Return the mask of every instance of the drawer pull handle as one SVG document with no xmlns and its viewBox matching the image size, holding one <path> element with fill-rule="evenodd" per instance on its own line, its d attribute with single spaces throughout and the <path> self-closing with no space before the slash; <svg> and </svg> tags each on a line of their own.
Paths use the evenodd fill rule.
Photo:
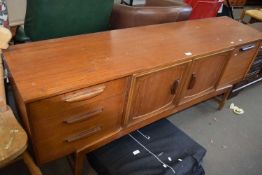
<svg viewBox="0 0 262 175">
<path fill-rule="evenodd" d="M 70 124 L 71 124 L 82 121 L 89 119 L 89 118 L 97 115 L 103 112 L 103 108 L 101 107 L 102 108 L 98 108 L 91 111 L 87 113 L 76 116 L 71 117 L 64 120 L 65 123 Z"/>
<path fill-rule="evenodd" d="M 172 84 L 171 90 L 171 94 L 174 95 L 176 94 L 177 89 L 180 82 L 179 78 L 178 80 L 174 80 L 176 81 Z"/>
<path fill-rule="evenodd" d="M 64 101 L 69 102 L 76 102 L 90 99 L 99 95 L 104 92 L 105 88 L 105 86 L 98 86 L 100 87 L 91 88 L 85 91 L 80 92 L 72 95 L 67 96 L 64 100 Z"/>
<path fill-rule="evenodd" d="M 245 46 L 241 48 L 240 49 L 241 52 L 247 51 L 252 49 L 256 47 L 256 45 L 247 45 L 249 46 Z"/>
<path fill-rule="evenodd" d="M 70 136 L 65 139 L 65 141 L 69 142 L 73 142 L 84 138 L 94 134 L 101 130 L 101 129 L 100 125 L 99 127 L 97 127 L 81 132 L 75 135 Z"/>
<path fill-rule="evenodd" d="M 189 81 L 188 89 L 192 89 L 194 86 L 196 82 L 196 75 L 194 72 L 191 76 L 190 83 Z"/>
</svg>

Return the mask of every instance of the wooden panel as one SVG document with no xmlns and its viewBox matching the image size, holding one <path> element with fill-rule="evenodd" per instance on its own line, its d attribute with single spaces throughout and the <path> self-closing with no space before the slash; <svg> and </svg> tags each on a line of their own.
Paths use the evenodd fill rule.
<svg viewBox="0 0 262 175">
<path fill-rule="evenodd" d="M 238 81 L 242 80 L 247 72 L 258 50 L 259 42 L 254 42 L 256 43 L 252 43 L 244 45 L 237 47 L 236 48 L 233 52 L 231 58 L 230 58 L 222 77 L 219 83 L 219 87 L 222 87 L 226 85 L 233 84 Z M 251 48 L 246 50 L 241 50 L 244 48 Z"/>
<path fill-rule="evenodd" d="M 125 94 L 120 94 L 120 95 L 97 101 L 85 101 L 77 102 L 71 107 L 66 107 L 66 105 L 61 106 L 58 102 L 61 98 L 57 97 L 51 99 L 47 102 L 45 100 L 31 104 L 29 108 L 30 112 L 32 132 L 33 136 L 34 149 L 37 150 L 36 155 L 40 164 L 70 153 L 92 142 L 95 142 L 104 137 L 118 131 L 121 127 L 121 119 L 123 108 Z"/>
<path fill-rule="evenodd" d="M 171 107 L 174 107 L 173 102 L 179 91 L 181 87 L 181 83 L 183 82 L 183 77 L 187 67 L 188 63 L 184 63 L 186 64 L 171 66 L 173 67 L 167 67 L 141 74 L 134 75 L 131 87 L 129 99 L 129 107 L 128 105 L 129 110 L 127 115 L 129 122 L 131 122 L 142 117 L 150 116 L 163 111 Z"/>
<path fill-rule="evenodd" d="M 120 94 L 126 94 L 127 83 L 127 79 L 119 79 L 121 80 L 112 81 L 87 88 L 57 96 L 46 99 L 40 100 L 36 102 L 30 103 L 28 106 L 28 112 L 30 116 L 29 118 L 32 120 L 44 120 L 46 121 L 48 119 L 52 120 L 54 116 L 59 116 L 64 119 L 71 116 L 77 115 L 81 113 L 86 112 L 86 108 L 91 104 L 95 103 L 98 101 L 104 100 L 108 98 L 113 97 Z M 103 92 L 97 96 L 93 97 L 93 98 L 74 101 L 69 102 L 66 100 L 71 99 L 73 98 L 71 97 L 82 97 L 83 93 L 83 92 L 90 95 L 89 90 L 93 90 L 100 89 L 100 87 L 105 87 Z"/>
<path fill-rule="evenodd" d="M 230 5 L 233 6 L 244 6 L 246 4 L 247 0 L 229 0 Z M 227 4 L 227 1 L 225 1 L 225 4 Z"/>
<path fill-rule="evenodd" d="M 67 108 L 70 103 L 72 104 L 70 106 L 74 105 L 74 102 L 89 100 L 89 101 L 92 100 L 93 101 L 103 99 L 119 94 L 126 93 L 127 87 L 128 78 L 124 78 L 112 81 L 111 81 L 94 86 L 93 86 L 75 91 L 68 93 L 62 95 L 58 97 L 61 100 L 56 103 L 58 103 L 62 105 L 66 105 Z M 61 108 L 66 106 L 57 106 L 57 108 Z M 51 100 L 53 99 L 49 99 L 47 103 L 50 103 L 50 100 L 53 101 Z"/>
<path fill-rule="evenodd" d="M 230 52 L 231 51 L 227 51 L 225 52 L 219 53 L 205 57 L 200 58 L 193 61 L 193 64 L 189 74 L 188 80 L 185 87 L 180 100 L 180 103 L 183 103 L 199 97 L 209 93 L 216 90 L 216 86 L 223 70 L 229 58 Z"/>
<path fill-rule="evenodd" d="M 172 23 L 147 26 L 83 35 L 29 43 L 12 46 L 4 53 L 11 73 L 15 80 L 19 92 L 23 101 L 27 102 L 69 92 L 73 90 L 82 88 L 127 76 L 139 72 L 158 67 L 181 62 L 200 56 L 220 51 L 230 47 L 234 47 L 249 42 L 262 39 L 261 33 L 245 25 L 226 17 L 220 17 L 218 18 L 213 18 Z M 191 56 L 184 55 L 187 52 L 192 52 Z"/>
<path fill-rule="evenodd" d="M 8 107 L 9 108 L 5 111 L 1 110 L 0 115 L 0 135 L 1 139 L 0 144 L 0 168 L 2 168 L 15 160 L 21 155 L 24 153 L 27 148 L 27 141 L 28 141 L 26 133 L 16 119 L 11 109 Z M 3 85 L 3 82 L 0 84 Z M 2 110 L 2 105 L 1 108 Z"/>
</svg>

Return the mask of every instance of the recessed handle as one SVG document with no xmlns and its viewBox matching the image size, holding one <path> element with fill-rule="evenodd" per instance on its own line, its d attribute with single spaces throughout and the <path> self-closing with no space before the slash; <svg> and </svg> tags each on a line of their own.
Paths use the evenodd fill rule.
<svg viewBox="0 0 262 175">
<path fill-rule="evenodd" d="M 192 89 L 194 86 L 196 82 L 196 75 L 194 72 L 191 76 L 190 83 L 189 81 L 188 89 Z"/>
<path fill-rule="evenodd" d="M 254 43 L 253 45 L 249 45 L 241 47 L 240 50 L 242 52 L 244 52 L 252 49 L 256 47 L 256 46 Z"/>
<path fill-rule="evenodd" d="M 90 99 L 99 95 L 104 92 L 105 88 L 104 84 L 103 86 L 101 86 L 90 88 L 86 90 L 79 92 L 78 93 L 67 96 L 64 99 L 64 101 L 69 102 L 76 102 Z"/>
<path fill-rule="evenodd" d="M 84 138 L 94 134 L 101 130 L 101 127 L 99 126 L 88 130 L 86 130 L 75 135 L 70 136 L 65 139 L 65 141 L 69 142 L 73 142 Z"/>
<path fill-rule="evenodd" d="M 82 114 L 77 116 L 73 116 L 68 118 L 64 120 L 65 123 L 70 124 L 76 123 L 82 121 L 86 120 L 103 112 L 103 108 L 101 107 L 96 109 L 95 109 L 84 114 Z"/>
<path fill-rule="evenodd" d="M 177 81 L 176 79 L 172 85 L 171 90 L 171 94 L 174 95 L 176 94 L 177 89 L 180 82 L 179 78 Z"/>
</svg>

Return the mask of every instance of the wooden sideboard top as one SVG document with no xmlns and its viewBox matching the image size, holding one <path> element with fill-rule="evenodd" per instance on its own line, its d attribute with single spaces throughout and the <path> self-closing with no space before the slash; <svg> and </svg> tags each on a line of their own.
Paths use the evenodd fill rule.
<svg viewBox="0 0 262 175">
<path fill-rule="evenodd" d="M 261 33 L 245 25 L 239 23 L 227 17 L 213 18 L 155 25 L 103 32 L 92 34 L 88 34 L 23 44 L 13 46 L 4 52 L 5 58 L 17 88 L 23 101 L 28 102 L 56 95 L 81 88 L 122 77 L 146 70 L 170 64 L 174 64 L 186 61 L 198 56 L 204 55 L 234 47 L 238 45 L 262 39 Z M 191 51 L 192 55 L 186 55 L 184 54 Z"/>
</svg>

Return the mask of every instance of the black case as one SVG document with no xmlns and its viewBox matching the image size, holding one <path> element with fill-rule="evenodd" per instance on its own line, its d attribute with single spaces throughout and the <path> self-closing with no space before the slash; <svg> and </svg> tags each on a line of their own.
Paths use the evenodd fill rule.
<svg viewBox="0 0 262 175">
<path fill-rule="evenodd" d="M 113 142 L 103 147 L 88 154 L 88 158 L 93 168 L 97 171 L 99 175 L 174 175 L 172 174 L 181 175 L 204 175 L 205 173 L 200 163 L 205 155 L 206 150 L 183 132 L 166 119 L 163 119 L 136 131 Z"/>
</svg>

